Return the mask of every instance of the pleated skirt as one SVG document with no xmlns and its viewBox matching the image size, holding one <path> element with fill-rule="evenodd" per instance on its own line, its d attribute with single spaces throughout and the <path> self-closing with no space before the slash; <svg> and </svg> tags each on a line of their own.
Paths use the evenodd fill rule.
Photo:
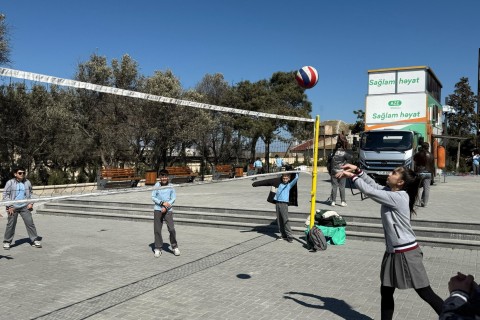
<svg viewBox="0 0 480 320">
<path fill-rule="evenodd" d="M 429 281 L 423 262 L 423 253 L 419 246 L 415 249 L 410 251 L 399 253 L 391 253 L 385 252 L 382 262 L 380 279 L 383 286 L 392 287 L 403 289 L 413 288 L 417 289 L 429 286 Z"/>
</svg>

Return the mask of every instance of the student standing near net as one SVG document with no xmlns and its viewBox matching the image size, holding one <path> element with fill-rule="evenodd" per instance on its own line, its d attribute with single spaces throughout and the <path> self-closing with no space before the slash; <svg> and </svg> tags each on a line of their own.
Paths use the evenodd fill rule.
<svg viewBox="0 0 480 320">
<path fill-rule="evenodd" d="M 275 162 L 276 170 L 277 172 L 281 172 L 282 170 L 283 163 L 283 159 L 277 155 L 275 155 Z"/>
<path fill-rule="evenodd" d="M 32 217 L 33 203 L 23 202 L 19 202 L 7 206 L 6 208 L 8 216 L 8 219 L 4 236 L 3 247 L 5 250 L 9 250 L 11 246 L 11 243 L 14 237 L 18 216 L 19 214 L 21 216 L 26 227 L 29 238 L 33 247 L 39 248 L 43 247 L 37 234 L 36 228 Z M 3 200 L 8 201 L 32 199 L 32 186 L 30 182 L 26 177 L 26 170 L 22 167 L 18 167 L 13 169 L 14 178 L 6 182 L 3 194 Z"/>
<path fill-rule="evenodd" d="M 472 152 L 472 160 L 473 174 L 475 175 L 479 175 L 480 173 L 480 169 L 479 171 L 480 165 L 480 156 L 478 152 L 478 150 L 474 150 L 476 151 Z"/>
<path fill-rule="evenodd" d="M 267 199 L 268 202 L 275 204 L 276 210 L 277 222 L 280 234 L 279 240 L 285 240 L 292 244 L 293 240 L 293 233 L 289 222 L 288 207 L 290 205 L 298 206 L 297 195 L 298 193 L 296 184 L 299 177 L 298 173 L 286 173 L 281 175 L 280 180 L 279 177 L 255 182 L 251 185 L 254 187 L 261 186 L 271 186 L 272 189 Z M 286 169 L 290 170 L 291 168 Z"/>
<path fill-rule="evenodd" d="M 159 258 L 162 253 L 163 241 L 161 230 L 162 232 L 163 223 L 166 222 L 170 237 L 170 244 L 175 256 L 179 256 L 180 254 L 176 238 L 176 234 L 173 217 L 173 211 L 172 207 L 176 198 L 176 193 L 174 188 L 169 183 L 168 171 L 164 169 L 160 171 L 160 182 L 157 182 L 154 187 L 160 189 L 155 189 L 152 193 L 152 199 L 154 203 L 154 235 L 155 241 L 154 256 Z"/>
<path fill-rule="evenodd" d="M 429 151 L 429 145 L 426 141 L 422 145 L 420 150 L 415 154 L 413 158 L 415 166 L 415 172 L 420 173 L 418 174 L 424 173 L 426 174 L 422 180 L 422 189 L 421 202 L 420 204 L 423 208 L 427 206 L 429 198 L 430 188 L 431 182 L 434 177 L 434 159 L 433 155 Z"/>
<path fill-rule="evenodd" d="M 331 176 L 331 185 L 330 206 L 336 206 L 337 188 L 340 192 L 340 196 L 341 200 L 340 206 L 344 207 L 347 206 L 345 192 L 346 178 L 336 178 L 335 175 L 344 169 L 340 168 L 349 161 L 351 160 L 352 156 L 346 152 L 343 141 L 338 141 L 335 146 L 332 157 L 330 161 L 328 170 Z"/>
<path fill-rule="evenodd" d="M 263 164 L 260 158 L 258 157 L 257 156 L 255 163 L 254 161 L 254 166 L 255 172 L 256 174 L 260 174 L 263 173 Z"/>
<path fill-rule="evenodd" d="M 382 261 L 380 278 L 381 282 L 381 319 L 392 319 L 394 311 L 394 294 L 395 288 L 403 289 L 414 288 L 418 295 L 432 307 L 437 314 L 441 313 L 443 301 L 432 289 L 423 263 L 423 254 L 418 244 L 410 222 L 411 215 L 415 214 L 414 207 L 422 177 L 406 167 L 398 167 L 391 172 L 387 179 L 387 187 L 378 184 L 370 177 L 361 171 L 357 166 L 350 164 L 343 165 L 344 171 L 337 173 L 337 178 L 345 177 L 350 178 L 358 189 L 370 198 L 381 205 L 381 216 L 386 245 L 386 251 Z"/>
</svg>

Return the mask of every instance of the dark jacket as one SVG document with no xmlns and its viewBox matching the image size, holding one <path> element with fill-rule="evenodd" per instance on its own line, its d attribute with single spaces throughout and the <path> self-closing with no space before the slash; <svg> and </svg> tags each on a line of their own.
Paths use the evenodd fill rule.
<svg viewBox="0 0 480 320">
<path fill-rule="evenodd" d="M 462 291 L 453 291 L 450 296 L 445 300 L 443 305 L 442 312 L 439 316 L 439 320 L 476 320 L 480 319 L 480 288 L 477 287 L 470 296 L 466 293 Z"/>
<path fill-rule="evenodd" d="M 269 186 L 273 187 L 278 188 L 282 181 L 281 176 L 269 179 L 264 180 L 256 181 L 252 184 L 253 187 L 262 186 Z M 288 205 L 291 206 L 298 206 L 298 193 L 297 184 L 296 184 L 291 188 L 289 196 L 289 201 Z M 267 201 L 271 203 L 275 203 L 274 196 L 275 198 L 275 191 L 270 190 L 267 200 Z M 291 173 L 291 180 L 295 178 L 295 173 Z"/>
<path fill-rule="evenodd" d="M 416 153 L 413 158 L 415 166 L 415 172 L 431 172 L 433 178 L 434 176 L 435 171 L 434 158 L 433 156 L 429 151 L 422 149 Z"/>
</svg>

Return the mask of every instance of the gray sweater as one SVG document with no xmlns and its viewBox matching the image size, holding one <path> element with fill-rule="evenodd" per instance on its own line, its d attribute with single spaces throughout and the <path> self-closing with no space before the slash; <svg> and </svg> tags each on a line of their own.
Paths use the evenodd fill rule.
<svg viewBox="0 0 480 320">
<path fill-rule="evenodd" d="M 363 193 L 381 205 L 381 218 L 384 232 L 387 253 L 403 252 L 415 249 L 418 245 L 416 241 L 416 237 L 410 223 L 409 195 L 404 191 L 391 191 L 390 188 L 377 184 L 373 179 L 363 172 L 352 179 L 356 187 Z"/>
<path fill-rule="evenodd" d="M 332 161 L 330 170 L 330 174 L 334 175 L 337 173 L 342 171 L 341 167 L 351 160 L 352 156 L 343 149 L 337 149 L 332 158 Z"/>
<path fill-rule="evenodd" d="M 17 195 L 17 191 L 19 190 L 18 184 L 21 182 L 16 181 L 18 180 L 14 178 L 7 181 L 7 182 L 4 188 L 3 196 L 3 200 L 6 201 L 16 200 L 15 199 Z M 25 189 L 25 199 L 30 199 L 32 195 L 32 186 L 29 180 L 27 179 L 23 181 Z M 11 205 L 7 205 L 7 208 L 13 206 Z M 28 203 L 24 203 L 25 207 Z"/>
</svg>

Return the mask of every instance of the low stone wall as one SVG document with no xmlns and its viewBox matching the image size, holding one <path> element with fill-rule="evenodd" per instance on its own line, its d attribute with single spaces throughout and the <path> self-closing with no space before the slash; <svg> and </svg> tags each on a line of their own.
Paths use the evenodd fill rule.
<svg viewBox="0 0 480 320">
<path fill-rule="evenodd" d="M 42 197 L 58 195 L 73 194 L 78 194 L 89 193 L 97 191 L 97 182 L 93 183 L 86 183 L 68 184 L 60 185 L 38 186 L 33 185 L 33 191 L 34 197 Z M 312 172 L 312 167 L 308 166 L 301 166 L 297 168 L 303 172 Z M 317 173 L 326 173 L 327 171 L 326 167 L 317 167 Z M 138 182 L 138 187 L 145 187 L 145 180 L 143 179 Z M 212 175 L 207 175 L 204 177 L 204 181 L 212 181 Z M 200 177 L 197 177 L 195 181 L 199 181 Z M 3 189 L 0 189 L 0 193 L 4 194 L 3 193 Z M 244 177 L 248 175 L 244 172 Z"/>
</svg>

